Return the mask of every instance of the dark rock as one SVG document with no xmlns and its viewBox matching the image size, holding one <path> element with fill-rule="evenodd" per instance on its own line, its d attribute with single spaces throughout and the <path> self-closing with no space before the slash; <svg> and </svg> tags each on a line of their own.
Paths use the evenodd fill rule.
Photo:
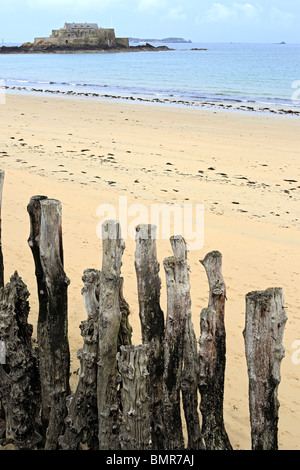
<svg viewBox="0 0 300 470">
<path fill-rule="evenodd" d="M 148 43 L 144 45 L 132 46 L 127 47 L 120 45 L 115 46 L 111 47 L 105 45 L 97 46 L 91 45 L 73 46 L 68 44 L 60 46 L 55 45 L 43 46 L 37 46 L 31 43 L 27 43 L 20 46 L 4 46 L 0 47 L 0 54 L 23 53 L 65 53 L 88 52 L 124 52 L 147 51 L 163 51 L 174 50 L 165 46 L 161 46 L 155 47 Z"/>
</svg>

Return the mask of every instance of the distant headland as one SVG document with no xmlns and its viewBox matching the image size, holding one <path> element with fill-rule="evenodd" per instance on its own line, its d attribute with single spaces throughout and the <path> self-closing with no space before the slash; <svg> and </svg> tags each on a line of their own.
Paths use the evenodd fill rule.
<svg viewBox="0 0 300 470">
<path fill-rule="evenodd" d="M 177 43 L 192 43 L 192 41 L 181 38 L 173 37 L 167 37 L 169 38 L 159 39 L 149 39 L 133 38 L 129 38 L 129 41 L 132 43 Z"/>
<path fill-rule="evenodd" d="M 92 52 L 98 52 L 139 51 L 143 50 L 148 51 L 153 51 L 172 50 L 165 46 L 153 47 L 148 41 L 145 45 L 133 46 L 129 46 L 129 38 L 119 38 L 115 36 L 115 32 L 113 28 L 99 28 L 97 23 L 65 23 L 62 29 L 52 30 L 52 34 L 48 37 L 41 37 L 35 38 L 33 43 L 27 42 L 19 46 L 1 46 L 0 53 L 35 53 Z"/>
</svg>

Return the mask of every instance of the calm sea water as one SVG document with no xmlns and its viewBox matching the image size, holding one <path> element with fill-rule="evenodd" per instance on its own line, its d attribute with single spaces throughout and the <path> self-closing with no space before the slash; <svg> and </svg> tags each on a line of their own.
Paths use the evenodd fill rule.
<svg viewBox="0 0 300 470">
<path fill-rule="evenodd" d="M 189 100 L 203 102 L 207 101 L 224 102 L 232 101 L 276 105 L 286 105 L 292 108 L 300 108 L 300 45 L 284 44 L 193 44 L 167 44 L 176 50 L 159 52 L 113 53 L 95 54 L 91 53 L 75 54 L 18 54 L 0 55 L 0 84 L 10 87 L 20 88 L 19 92 L 38 90 L 48 90 L 64 92 L 72 91 L 78 93 L 94 93 L 101 96 L 110 95 L 125 97 L 163 98 L 169 100 Z M 192 51 L 191 48 L 208 48 L 204 51 Z"/>
</svg>

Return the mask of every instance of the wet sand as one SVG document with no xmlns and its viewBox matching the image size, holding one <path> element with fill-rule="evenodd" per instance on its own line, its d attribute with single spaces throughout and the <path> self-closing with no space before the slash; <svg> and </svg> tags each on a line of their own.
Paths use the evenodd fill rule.
<svg viewBox="0 0 300 470">
<path fill-rule="evenodd" d="M 190 251 L 188 257 L 191 268 L 191 287 L 193 320 L 197 338 L 200 333 L 199 321 L 201 309 L 207 306 L 208 288 L 205 272 L 199 261 L 211 250 L 220 250 L 223 256 L 223 273 L 227 287 L 226 317 L 227 358 L 224 411 L 226 428 L 234 449 L 249 449 L 251 445 L 248 404 L 248 381 L 242 332 L 244 327 L 245 296 L 249 291 L 283 286 L 288 317 L 284 338 L 286 354 L 281 367 L 282 379 L 279 389 L 280 410 L 279 425 L 279 449 L 299 449 L 300 426 L 299 383 L 300 365 L 295 362 L 294 342 L 300 339 L 300 302 L 299 298 L 300 248 L 299 228 L 300 216 L 300 161 L 299 138 L 300 122 L 297 117 L 236 111 L 163 106 L 113 100 L 107 101 L 58 96 L 6 94 L 6 105 L 0 105 L 0 168 L 5 170 L 2 210 L 2 239 L 6 282 L 16 269 L 30 290 L 31 321 L 35 328 L 37 316 L 37 299 L 33 260 L 27 241 L 29 234 L 29 219 L 26 208 L 31 196 L 41 194 L 61 200 L 63 211 L 63 234 L 65 270 L 71 281 L 69 288 L 69 334 L 72 359 L 72 386 L 76 386 L 79 364 L 75 353 L 82 347 L 79 325 L 86 317 L 81 295 L 83 269 L 101 267 L 101 241 L 97 236 L 96 229 L 100 219 L 96 214 L 98 205 L 111 203 L 118 212 L 119 196 L 127 196 L 128 207 L 135 203 L 144 204 L 149 214 L 153 203 L 204 204 L 205 218 L 204 246 L 199 250 Z M 125 279 L 124 294 L 131 307 L 130 321 L 134 331 L 133 343 L 141 342 L 134 260 L 135 241 L 127 236 L 122 272 Z M 162 309 L 166 312 L 165 278 L 161 261 L 172 253 L 168 240 L 159 239 L 157 243 L 162 289 L 161 299 Z"/>
</svg>

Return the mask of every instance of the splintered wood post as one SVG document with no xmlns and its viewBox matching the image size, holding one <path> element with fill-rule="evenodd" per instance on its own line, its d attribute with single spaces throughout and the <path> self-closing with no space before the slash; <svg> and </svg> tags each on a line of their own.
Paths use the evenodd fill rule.
<svg viewBox="0 0 300 470">
<path fill-rule="evenodd" d="M 26 286 L 16 271 L 6 286 L 0 289 L 0 341 L 5 344 L 5 356 L 0 365 L 0 398 L 5 411 L 6 427 L 6 439 L 12 440 L 19 450 L 35 450 L 42 438 L 39 433 L 40 423 L 40 385 L 36 353 L 32 345 L 32 325 L 28 324 L 29 304 L 28 300 L 29 294 Z"/>
<path fill-rule="evenodd" d="M 197 341 L 192 320 L 189 273 L 189 267 L 187 263 L 187 246 L 183 237 L 180 235 L 172 236 L 170 240 L 174 256 L 183 261 L 186 272 L 186 309 L 185 316 L 186 316 L 184 332 L 183 367 L 181 385 L 183 406 L 187 428 L 188 440 L 187 448 L 191 450 L 205 449 L 201 433 L 199 416 L 198 411 L 198 364 Z"/>
<path fill-rule="evenodd" d="M 163 263 L 166 275 L 167 297 L 167 313 L 165 333 L 164 352 L 164 418 L 165 450 L 184 449 L 184 443 L 181 416 L 180 393 L 182 378 L 183 358 L 186 318 L 186 314 L 190 306 L 189 287 L 189 280 L 187 276 L 186 260 L 175 256 L 164 259 Z"/>
<path fill-rule="evenodd" d="M 99 343 L 97 381 L 97 394 L 98 410 L 99 432 L 99 450 L 116 450 L 120 449 L 119 435 L 120 423 L 120 408 L 118 386 L 117 355 L 118 349 L 118 341 L 121 323 L 120 298 L 120 276 L 122 261 L 122 256 L 125 246 L 122 239 L 120 223 L 117 221 L 105 221 L 102 226 L 102 237 L 103 245 L 102 268 L 100 276 L 99 326 Z"/>
<path fill-rule="evenodd" d="M 149 390 L 151 431 L 152 449 L 164 449 L 163 413 L 162 410 L 164 358 L 163 348 L 164 334 L 164 316 L 160 306 L 160 297 L 161 281 L 159 275 L 159 264 L 157 260 L 156 245 L 156 227 L 153 225 L 142 224 L 136 227 L 136 238 L 135 267 L 136 271 L 140 319 L 143 344 L 148 344 L 148 352 Z"/>
<path fill-rule="evenodd" d="M 46 316 L 44 327 L 45 350 L 43 344 L 39 344 L 40 349 L 40 357 L 45 353 L 48 363 L 47 370 L 43 373 L 43 377 L 49 372 L 50 401 L 49 405 L 50 411 L 45 446 L 45 450 L 55 450 L 58 446 L 58 437 L 64 432 L 64 420 L 67 414 L 66 399 L 70 392 L 69 380 L 70 368 L 70 356 L 68 340 L 68 322 L 67 315 L 68 311 L 67 292 L 69 281 L 64 271 L 63 260 L 61 202 L 53 199 L 40 199 L 40 230 L 36 241 L 39 247 L 39 253 L 44 285 L 47 297 L 46 308 L 43 312 Z"/>
<path fill-rule="evenodd" d="M 121 390 L 121 400 L 122 404 L 123 418 L 120 430 L 120 440 L 122 450 L 151 450 L 150 416 L 148 392 L 149 388 L 149 374 L 147 366 L 148 360 L 148 348 L 149 344 L 143 344 L 138 346 L 121 346 L 118 356 L 118 367 L 121 378 L 122 385 Z"/>
<path fill-rule="evenodd" d="M 200 263 L 204 266 L 207 276 L 209 284 L 209 296 L 208 309 L 202 310 L 200 323 L 201 329 L 199 356 L 200 363 L 199 386 L 201 397 L 201 403 L 200 408 L 202 415 L 202 433 L 207 450 L 231 450 L 232 448 L 225 428 L 223 414 L 224 385 L 226 358 L 226 338 L 224 318 L 225 310 L 226 288 L 222 273 L 222 255 L 217 251 L 212 251 L 206 255 L 204 259 Z"/>
<path fill-rule="evenodd" d="M 3 260 L 2 243 L 2 199 L 4 180 L 5 172 L 4 170 L 0 170 L 0 288 L 4 286 L 4 264 Z"/>
<path fill-rule="evenodd" d="M 246 294 L 246 315 L 245 328 L 243 332 L 249 379 L 249 400 L 251 431 L 252 450 L 278 450 L 278 412 L 279 408 L 278 393 L 278 387 L 281 379 L 280 372 L 281 362 L 284 356 L 285 350 L 282 344 L 284 330 L 287 319 L 284 303 L 283 292 L 281 288 L 270 288 L 264 291 L 256 291 Z"/>
<path fill-rule="evenodd" d="M 41 380 L 41 396 L 42 404 L 41 417 L 43 430 L 45 435 L 49 423 L 51 395 L 50 372 L 50 362 L 48 358 L 50 353 L 47 322 L 48 314 L 48 297 L 46 284 L 45 282 L 43 269 L 41 264 L 39 243 L 40 235 L 40 228 L 41 210 L 40 201 L 48 198 L 40 195 L 31 197 L 30 201 L 27 207 L 30 219 L 30 234 L 28 240 L 28 245 L 30 246 L 33 256 L 35 267 L 35 272 L 37 283 L 37 288 L 39 304 L 39 310 L 37 328 L 37 340 L 39 348 L 39 368 Z"/>
<path fill-rule="evenodd" d="M 98 343 L 99 339 L 98 335 L 99 313 L 100 281 L 100 271 L 93 269 L 88 269 L 84 271 L 82 279 L 84 284 L 82 291 L 83 299 L 87 315 L 87 320 L 83 321 L 80 326 L 84 344 L 82 349 L 78 351 L 77 356 L 80 360 L 80 372 L 79 381 L 75 393 L 71 396 L 67 417 L 65 421 L 66 427 L 64 435 L 59 438 L 59 443 L 62 450 L 80 450 L 82 444 L 86 444 L 89 450 L 95 450 L 99 449 L 98 434 L 97 382 L 97 377 Z"/>
</svg>

